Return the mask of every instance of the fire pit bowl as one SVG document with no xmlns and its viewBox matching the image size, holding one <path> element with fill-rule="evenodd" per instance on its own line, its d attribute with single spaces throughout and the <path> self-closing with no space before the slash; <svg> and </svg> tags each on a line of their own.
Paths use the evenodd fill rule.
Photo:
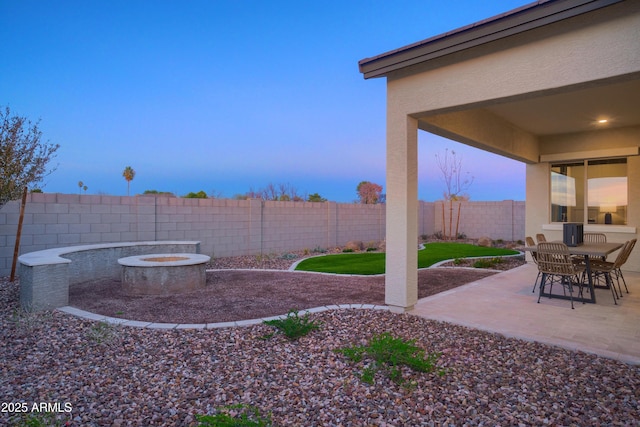
<svg viewBox="0 0 640 427">
<path fill-rule="evenodd" d="M 191 253 L 176 253 L 174 254 L 152 254 L 126 257 L 118 259 L 118 263 L 122 266 L 122 289 L 129 295 L 169 295 L 204 288 L 206 284 L 206 264 L 211 260 L 209 256 Z"/>
</svg>

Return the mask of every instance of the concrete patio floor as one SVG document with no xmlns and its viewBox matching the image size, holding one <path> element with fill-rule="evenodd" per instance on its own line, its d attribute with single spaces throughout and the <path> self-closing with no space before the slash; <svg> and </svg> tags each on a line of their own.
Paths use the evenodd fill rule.
<svg viewBox="0 0 640 427">
<path fill-rule="evenodd" d="M 543 297 L 538 305 L 538 293 L 531 292 L 538 271 L 534 264 L 529 264 L 420 300 L 410 313 L 429 319 L 439 320 L 497 333 L 510 337 L 545 343 L 569 349 L 587 352 L 633 364 L 640 365 L 640 273 L 624 272 L 630 294 L 625 293 L 623 285 L 623 296 L 615 306 L 611 291 L 606 289 L 596 289 L 596 304 L 574 303 L 575 309 L 571 309 L 570 301 Z"/>
</svg>

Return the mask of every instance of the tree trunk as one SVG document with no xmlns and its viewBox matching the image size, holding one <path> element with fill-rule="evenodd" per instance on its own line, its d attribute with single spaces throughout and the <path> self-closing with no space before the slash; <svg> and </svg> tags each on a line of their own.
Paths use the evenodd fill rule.
<svg viewBox="0 0 640 427">
<path fill-rule="evenodd" d="M 460 216 L 461 206 L 462 202 L 458 202 L 458 206 L 457 219 L 455 237 L 457 241 L 459 234 L 459 230 Z"/>
<path fill-rule="evenodd" d="M 450 204 L 449 208 L 450 212 L 449 219 L 449 240 L 453 240 L 454 238 L 454 236 L 452 234 L 452 229 L 453 209 L 453 201 L 454 200 L 450 199 Z"/>
<path fill-rule="evenodd" d="M 446 231 L 445 212 L 445 202 L 443 199 L 442 206 L 442 236 L 445 241 L 446 239 Z"/>
<path fill-rule="evenodd" d="M 19 218 L 18 228 L 16 238 L 14 249 L 14 253 L 12 262 L 12 266 L 10 278 L 10 282 L 13 282 L 15 280 L 15 276 L 17 260 L 19 253 L 19 249 L 21 237 L 21 233 L 23 224 L 24 214 L 26 203 L 27 191 L 27 187 L 25 187 L 23 192 L 20 211 Z"/>
</svg>

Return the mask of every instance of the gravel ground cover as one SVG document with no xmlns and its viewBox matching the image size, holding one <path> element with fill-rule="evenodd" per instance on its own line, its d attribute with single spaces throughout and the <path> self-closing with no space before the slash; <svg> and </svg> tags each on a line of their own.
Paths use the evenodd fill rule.
<svg viewBox="0 0 640 427">
<path fill-rule="evenodd" d="M 336 310 L 310 315 L 322 327 L 293 343 L 274 331 L 272 327 L 263 324 L 249 327 L 202 330 L 156 330 L 118 327 L 76 318 L 56 311 L 29 315 L 18 311 L 18 283 L 11 284 L 5 278 L 0 281 L 0 400 L 7 410 L 10 403 L 26 403 L 29 413 L 35 404 L 48 403 L 60 425 L 87 426 L 195 426 L 195 415 L 213 413 L 220 407 L 237 404 L 249 404 L 270 415 L 275 426 L 455 426 L 508 425 L 617 426 L 640 425 L 640 368 L 586 353 L 575 352 L 408 315 L 370 310 Z M 417 345 L 429 352 L 441 353 L 437 363 L 445 374 L 402 372 L 408 383 L 400 386 L 379 373 L 372 385 L 363 382 L 359 376 L 367 362 L 353 363 L 333 350 L 367 343 L 373 335 L 385 332 L 407 339 L 415 339 Z M 0 425 L 19 425 L 30 417 L 45 417 L 37 412 L 24 414 L 1 411 Z M 234 260 L 213 260 L 217 263 L 233 264 Z"/>
</svg>

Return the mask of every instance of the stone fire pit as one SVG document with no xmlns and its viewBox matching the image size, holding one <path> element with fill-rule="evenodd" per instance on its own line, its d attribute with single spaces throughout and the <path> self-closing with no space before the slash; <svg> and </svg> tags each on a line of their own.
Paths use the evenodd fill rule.
<svg viewBox="0 0 640 427">
<path fill-rule="evenodd" d="M 129 295 L 169 295 L 204 288 L 206 284 L 206 265 L 210 260 L 209 256 L 191 253 L 177 253 L 175 254 L 155 254 L 132 256 L 118 259 L 118 263 L 122 266 L 122 289 Z"/>
</svg>

